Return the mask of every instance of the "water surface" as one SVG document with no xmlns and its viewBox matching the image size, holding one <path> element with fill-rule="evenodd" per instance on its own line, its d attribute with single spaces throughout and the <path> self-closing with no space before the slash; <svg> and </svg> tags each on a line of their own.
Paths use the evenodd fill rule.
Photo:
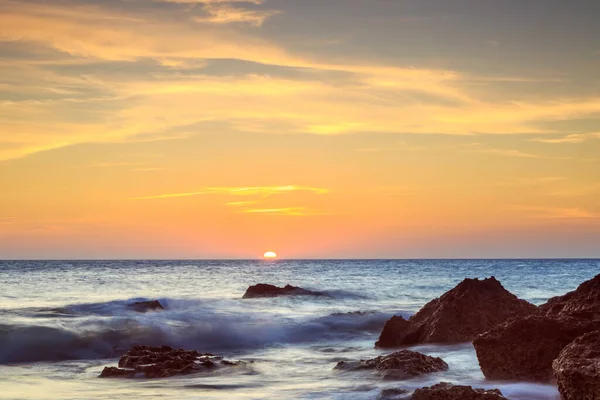
<svg viewBox="0 0 600 400">
<path fill-rule="evenodd" d="M 10 261 L 0 262 L 0 399 L 91 399 L 136 398 L 209 399 L 213 398 L 320 399 L 375 399 L 382 389 L 390 387 L 413 389 L 443 381 L 500 389 L 510 400 L 559 399 L 555 386 L 521 382 L 511 383 L 486 381 L 480 371 L 472 345 L 435 346 L 429 345 L 414 347 L 418 351 L 443 358 L 450 366 L 449 371 L 400 382 L 386 381 L 372 373 L 342 373 L 332 369 L 338 361 L 371 357 L 390 352 L 377 350 L 373 346 L 386 320 L 394 314 L 410 316 L 427 302 L 449 290 L 466 277 L 483 278 L 494 275 L 512 293 L 536 304 L 571 290 L 600 271 L 600 260 L 413 260 L 199 261 Z M 137 343 L 182 347 L 252 361 L 246 368 L 160 380 L 106 380 L 97 378 L 104 366 L 115 365 L 121 351 Z M 246 288 L 254 283 L 289 284 L 329 293 L 330 297 L 305 297 L 241 300 Z M 165 311 L 140 314 L 127 307 L 132 301 L 159 299 L 166 307 Z"/>
</svg>

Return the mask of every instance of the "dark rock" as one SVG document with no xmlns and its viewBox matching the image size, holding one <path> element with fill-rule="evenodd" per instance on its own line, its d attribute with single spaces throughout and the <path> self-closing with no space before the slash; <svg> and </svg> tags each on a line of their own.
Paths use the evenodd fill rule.
<svg viewBox="0 0 600 400">
<path fill-rule="evenodd" d="M 393 316 L 385 325 L 376 346 L 384 348 L 412 345 L 422 343 L 452 343 L 467 342 L 473 340 L 476 336 L 513 317 L 529 315 L 538 311 L 536 306 L 518 298 L 506 290 L 495 277 L 482 280 L 474 279 L 466 279 L 439 298 L 435 299 L 428 303 L 416 314 L 407 320 L 400 316 Z"/>
<path fill-rule="evenodd" d="M 299 287 L 288 285 L 282 288 L 273 285 L 267 284 L 258 284 L 249 287 L 243 297 L 244 299 L 253 298 L 269 297 L 288 296 L 308 295 L 313 296 L 326 296 L 326 294 L 319 292 L 307 290 Z"/>
<path fill-rule="evenodd" d="M 408 350 L 403 350 L 384 356 L 379 356 L 373 359 L 356 361 L 342 361 L 337 364 L 335 369 L 356 371 L 359 370 L 372 370 L 383 371 L 385 376 L 389 378 L 400 379 L 405 379 L 424 374 L 448 370 L 448 365 L 440 358 L 428 356 L 420 353 Z"/>
<path fill-rule="evenodd" d="M 379 400 L 387 400 L 404 399 L 408 398 L 407 395 L 409 392 L 408 390 L 399 388 L 390 388 L 382 390 L 378 397 Z"/>
<path fill-rule="evenodd" d="M 600 331 L 595 331 L 586 334 L 578 338 L 562 350 L 557 359 L 555 359 L 552 365 L 554 373 L 561 395 L 564 400 L 595 400 L 600 399 Z"/>
<path fill-rule="evenodd" d="M 533 315 L 525 317 L 517 318 L 506 322 L 477 337 L 473 342 L 482 372 L 489 379 L 552 381 L 552 362 L 559 354 L 564 347 L 583 334 L 600 328 L 599 324 L 594 322 L 565 316 L 561 317 L 551 317 L 543 315 Z"/>
<path fill-rule="evenodd" d="M 345 316 L 363 316 L 372 314 L 376 314 L 376 312 L 374 311 L 353 311 L 349 312 L 338 312 L 330 314 L 330 316 L 334 316 L 338 317 Z"/>
<path fill-rule="evenodd" d="M 164 308 L 161 303 L 157 300 L 152 300 L 154 301 L 148 301 L 136 302 L 130 305 L 130 306 L 133 310 L 137 312 L 144 313 L 150 311 L 164 310 Z"/>
<path fill-rule="evenodd" d="M 498 389 L 485 390 L 483 389 L 474 389 L 470 386 L 465 386 L 453 385 L 446 382 L 442 382 L 432 386 L 418 389 L 413 393 L 411 400 L 497 400 L 506 399 Z"/>
<path fill-rule="evenodd" d="M 553 297 L 546 303 L 540 306 L 540 310 L 548 315 L 565 315 L 592 320 L 600 320 L 600 275 L 597 275 L 596 277 L 581 284 L 577 289 L 562 296 Z"/>
<path fill-rule="evenodd" d="M 208 353 L 202 354 L 194 350 L 174 349 L 168 346 L 156 347 L 136 345 L 122 356 L 118 364 L 120 368 L 106 366 L 99 377 L 108 377 L 131 378 L 138 374 L 142 375 L 147 378 L 162 378 L 199 372 L 215 368 L 219 366 L 231 366 L 240 364 L 240 362 L 225 361 L 221 358 Z"/>
<path fill-rule="evenodd" d="M 133 370 L 128 370 L 115 367 L 105 367 L 101 373 L 101 377 L 110 378 L 131 378 L 135 375 L 135 371 Z"/>
</svg>

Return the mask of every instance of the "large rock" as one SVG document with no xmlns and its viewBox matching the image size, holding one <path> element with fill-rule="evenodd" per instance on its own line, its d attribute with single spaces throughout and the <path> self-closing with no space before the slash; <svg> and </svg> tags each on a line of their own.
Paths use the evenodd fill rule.
<svg viewBox="0 0 600 400">
<path fill-rule="evenodd" d="M 540 306 L 540 310 L 544 312 L 548 315 L 567 315 L 579 318 L 600 320 L 600 275 L 597 275 L 596 277 L 581 284 L 577 289 L 562 296 L 553 297 L 546 303 Z"/>
<path fill-rule="evenodd" d="M 215 356 L 211 354 L 202 354 L 194 350 L 174 349 L 168 346 L 156 347 L 138 345 L 131 349 L 121 357 L 118 364 L 119 368 L 115 367 L 105 367 L 100 376 L 104 378 L 131 378 L 135 376 L 142 376 L 146 378 L 164 378 L 179 375 L 184 375 L 204 371 L 222 366 L 238 365 L 240 362 L 233 362 L 224 360 L 220 357 Z"/>
<path fill-rule="evenodd" d="M 136 302 L 132 304 L 129 305 L 133 310 L 137 312 L 144 313 L 150 311 L 164 310 L 164 308 L 161 303 L 157 300 L 152 300 L 154 301 L 146 301 Z"/>
<path fill-rule="evenodd" d="M 312 291 L 290 285 L 286 285 L 285 287 L 281 288 L 273 285 L 267 284 L 258 284 L 249 287 L 245 293 L 243 297 L 244 299 L 253 298 L 269 297 L 288 296 L 308 295 L 311 296 L 326 296 L 326 294 L 320 292 Z"/>
<path fill-rule="evenodd" d="M 578 338 L 573 342 L 564 348 L 552 365 L 554 373 L 561 395 L 564 400 L 596 400 L 600 399 L 600 331 L 595 331 L 586 334 Z"/>
<path fill-rule="evenodd" d="M 562 349 L 578 337 L 598 327 L 598 323 L 566 316 L 560 317 L 551 317 L 543 315 L 532 315 L 525 317 L 517 318 L 506 322 L 477 337 L 473 342 L 482 372 L 489 379 L 514 380 L 551 381 L 553 376 L 552 371 L 552 362 L 559 354 Z"/>
<path fill-rule="evenodd" d="M 474 389 L 470 386 L 463 386 L 453 385 L 446 382 L 442 382 L 432 386 L 419 389 L 417 389 L 411 397 L 412 400 L 497 400 L 506 399 L 498 389 L 485 390 L 483 389 Z"/>
<path fill-rule="evenodd" d="M 376 370 L 382 372 L 387 378 L 402 379 L 412 378 L 419 375 L 447 370 L 448 366 L 446 362 L 440 358 L 428 356 L 420 353 L 408 350 L 403 350 L 384 356 L 379 356 L 373 359 L 356 361 L 342 361 L 337 364 L 335 369 L 356 371 L 359 370 Z"/>
<path fill-rule="evenodd" d="M 495 277 L 482 280 L 474 279 L 466 279 L 439 298 L 433 300 L 427 304 L 416 314 L 407 320 L 400 316 L 394 316 L 385 325 L 376 346 L 385 348 L 412 345 L 420 343 L 455 343 L 472 341 L 478 334 L 483 333 L 510 318 L 532 314 L 537 312 L 536 306 L 518 298 L 506 290 Z"/>
</svg>

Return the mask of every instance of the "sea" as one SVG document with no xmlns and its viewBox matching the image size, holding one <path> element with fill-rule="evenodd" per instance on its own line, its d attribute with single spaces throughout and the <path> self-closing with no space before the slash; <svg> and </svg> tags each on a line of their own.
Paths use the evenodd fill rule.
<svg viewBox="0 0 600 400">
<path fill-rule="evenodd" d="M 535 304 L 542 304 L 551 297 L 576 289 L 578 285 L 600 273 L 600 260 L 284 260 L 78 261 L 0 261 L 0 399 L 373 399 L 377 399 L 384 388 L 401 388 L 411 390 L 444 381 L 484 388 L 499 388 L 508 399 L 523 400 L 560 399 L 556 385 L 525 382 L 487 381 L 481 373 L 473 346 L 469 343 L 454 345 L 419 345 L 411 349 L 442 358 L 449 364 L 449 370 L 402 381 L 389 380 L 372 371 L 350 372 L 333 369 L 338 361 L 370 358 L 393 351 L 375 349 L 374 345 L 386 320 L 395 315 L 410 316 L 431 300 L 451 289 L 465 278 L 482 278 L 494 276 L 512 293 Z M 243 366 L 166 379 L 100 379 L 99 375 L 105 366 L 116 366 L 120 354 L 134 344 L 167 345 L 217 354 L 229 359 L 246 361 Z M 258 283 L 289 284 L 327 293 L 324 297 L 305 296 L 253 299 L 241 299 L 248 286 Z M 128 306 L 132 302 L 156 299 L 166 307 L 164 311 L 137 313 Z"/>
</svg>

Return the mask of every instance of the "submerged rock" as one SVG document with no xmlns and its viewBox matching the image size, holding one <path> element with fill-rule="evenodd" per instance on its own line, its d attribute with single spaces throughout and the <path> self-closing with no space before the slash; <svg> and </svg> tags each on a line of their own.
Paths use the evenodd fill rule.
<svg viewBox="0 0 600 400">
<path fill-rule="evenodd" d="M 258 284 L 249 287 L 245 293 L 243 297 L 244 299 L 253 298 L 269 297 L 288 296 L 308 295 L 311 296 L 326 296 L 326 294 L 320 292 L 312 291 L 290 285 L 289 284 L 282 288 L 273 285 L 267 284 Z"/>
<path fill-rule="evenodd" d="M 204 371 L 222 366 L 228 366 L 239 365 L 240 362 L 227 361 L 211 354 L 202 354 L 194 350 L 174 349 L 168 346 L 157 347 L 136 345 L 122 356 L 118 364 L 119 368 L 113 367 L 105 367 L 100 376 L 104 378 L 131 378 L 138 375 L 148 378 L 164 378 L 179 375 L 184 375 Z"/>
<path fill-rule="evenodd" d="M 384 356 L 379 356 L 373 359 L 356 361 L 344 361 L 338 362 L 335 369 L 355 371 L 362 370 L 372 370 L 383 371 L 385 376 L 389 378 L 400 379 L 405 379 L 424 374 L 448 370 L 448 366 L 446 362 L 440 358 L 428 356 L 414 351 L 407 350 L 403 350 Z"/>
<path fill-rule="evenodd" d="M 563 315 L 592 320 L 600 320 L 600 275 L 597 275 L 596 277 L 581 284 L 577 289 L 562 296 L 553 297 L 546 303 L 540 306 L 540 310 L 550 316 L 555 315 Z"/>
<path fill-rule="evenodd" d="M 454 385 L 446 382 L 442 382 L 432 386 L 418 389 L 413 393 L 411 400 L 499 400 L 506 399 L 502 394 L 500 390 L 496 389 L 487 390 L 481 389 L 474 389 L 470 386 L 464 386 Z"/>
<path fill-rule="evenodd" d="M 591 400 L 600 399 L 600 331 L 595 331 L 586 334 L 578 338 L 562 350 L 557 358 L 552 365 L 554 373 L 561 395 L 564 400 Z"/>
<path fill-rule="evenodd" d="M 406 389 L 398 388 L 389 388 L 381 391 L 378 397 L 378 400 L 397 400 L 410 398 L 406 395 L 410 392 Z"/>
<path fill-rule="evenodd" d="M 538 311 L 536 306 L 518 298 L 506 290 L 495 277 L 482 280 L 476 279 L 466 279 L 439 298 L 435 299 L 428 303 L 416 314 L 407 320 L 400 316 L 394 316 L 385 325 L 376 346 L 384 348 L 418 344 L 423 343 L 455 343 L 472 341 L 478 334 L 483 333 L 510 318 L 532 314 Z"/>
<path fill-rule="evenodd" d="M 161 303 L 157 300 L 152 300 L 154 301 L 148 301 L 136 302 L 132 304 L 130 304 L 130 306 L 133 310 L 137 312 L 144 313 L 150 311 L 164 310 L 164 308 Z"/>
<path fill-rule="evenodd" d="M 489 379 L 551 381 L 553 377 L 552 368 L 552 362 L 559 354 L 562 349 L 578 337 L 598 326 L 591 321 L 568 317 L 552 317 L 541 315 L 533 315 L 528 317 L 517 318 L 504 323 L 477 337 L 473 342 L 482 372 Z"/>
</svg>

